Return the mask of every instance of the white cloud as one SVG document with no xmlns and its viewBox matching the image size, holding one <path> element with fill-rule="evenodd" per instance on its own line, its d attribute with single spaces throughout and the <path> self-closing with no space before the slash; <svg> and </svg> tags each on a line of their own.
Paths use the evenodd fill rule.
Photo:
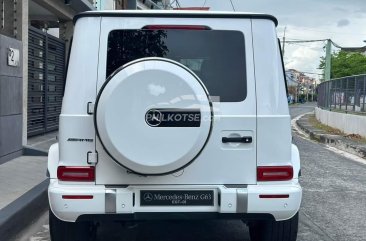
<svg viewBox="0 0 366 241">
<path fill-rule="evenodd" d="M 354 0 L 350 1 L 342 0 L 242 0 L 232 0 L 237 11 L 269 13 L 277 17 L 279 21 L 278 32 L 279 37 L 283 36 L 284 27 L 287 26 L 287 30 L 286 35 L 288 40 L 295 39 L 305 40 L 318 39 L 331 39 L 338 44 L 345 47 L 360 46 L 366 45 L 362 42 L 366 39 L 366 7 L 366 0 Z M 325 44 L 320 42 L 315 44 L 304 43 L 300 45 L 288 45 L 285 57 L 285 63 L 288 62 L 288 66 L 296 68 L 300 71 L 313 72 L 319 73 L 318 67 L 320 56 L 324 55 L 323 46 Z M 216 10 L 233 11 L 229 0 L 206 0 L 206 6 L 211 7 L 211 10 Z M 179 0 L 182 6 L 202 6 L 205 0 Z"/>
<path fill-rule="evenodd" d="M 291 69 L 295 69 L 307 72 L 308 75 L 312 77 L 317 78 L 320 76 L 315 74 L 309 74 L 312 73 L 318 73 L 322 72 L 317 69 L 319 65 L 319 60 L 323 53 L 322 51 L 319 51 L 319 47 L 315 47 L 314 43 L 312 48 L 312 46 L 309 47 L 305 46 L 297 46 L 295 45 L 289 46 L 289 56 L 285 58 L 286 68 Z"/>
</svg>

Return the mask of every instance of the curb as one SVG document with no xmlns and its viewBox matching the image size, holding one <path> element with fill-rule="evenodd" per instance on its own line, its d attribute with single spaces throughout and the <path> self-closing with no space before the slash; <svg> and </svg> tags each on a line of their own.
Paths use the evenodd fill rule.
<svg viewBox="0 0 366 241">
<path fill-rule="evenodd" d="M 25 145 L 27 146 L 23 146 L 23 149 L 17 151 L 9 154 L 0 158 L 0 165 L 12 160 L 13 159 L 19 157 L 23 155 L 28 156 L 48 156 L 48 152 L 40 149 L 35 148 L 31 146 Z"/>
<path fill-rule="evenodd" d="M 349 140 L 342 136 L 338 135 L 332 135 L 313 127 L 308 120 L 310 115 L 314 114 L 306 114 L 296 121 L 297 126 L 304 132 L 309 135 L 310 139 L 317 141 L 321 143 L 329 145 L 346 152 L 353 154 L 362 158 L 366 159 L 366 145 L 357 144 L 353 141 Z"/>
<path fill-rule="evenodd" d="M 27 226 L 44 211 L 48 208 L 48 199 L 47 190 L 49 182 L 49 179 L 47 179 L 42 182 L 36 186 L 2 209 L 0 211 L 0 236 L 2 241 L 14 240 L 13 238 L 22 230 Z"/>
<path fill-rule="evenodd" d="M 48 156 L 48 152 L 26 145 L 27 146 L 23 146 L 23 155 L 30 156 Z"/>
</svg>

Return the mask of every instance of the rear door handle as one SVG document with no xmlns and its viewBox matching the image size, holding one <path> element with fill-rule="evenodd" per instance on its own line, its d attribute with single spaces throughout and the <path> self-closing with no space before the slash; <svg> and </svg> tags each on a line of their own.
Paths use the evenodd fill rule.
<svg viewBox="0 0 366 241">
<path fill-rule="evenodd" d="M 242 137 L 222 137 L 222 142 L 225 143 L 252 143 L 252 137 L 246 136 Z"/>
</svg>

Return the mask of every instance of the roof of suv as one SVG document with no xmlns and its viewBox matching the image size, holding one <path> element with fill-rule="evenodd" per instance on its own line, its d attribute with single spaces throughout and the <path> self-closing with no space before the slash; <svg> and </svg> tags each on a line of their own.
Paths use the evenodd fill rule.
<svg viewBox="0 0 366 241">
<path fill-rule="evenodd" d="M 278 21 L 274 16 L 267 14 L 256 13 L 236 12 L 212 11 L 198 11 L 176 10 L 115 10 L 113 11 L 91 11 L 85 12 L 78 14 L 74 17 L 74 24 L 79 18 L 86 17 L 104 17 L 102 16 L 111 17 L 164 17 L 187 18 L 243 18 L 262 19 L 266 19 L 270 20 L 274 22 L 277 27 Z"/>
</svg>

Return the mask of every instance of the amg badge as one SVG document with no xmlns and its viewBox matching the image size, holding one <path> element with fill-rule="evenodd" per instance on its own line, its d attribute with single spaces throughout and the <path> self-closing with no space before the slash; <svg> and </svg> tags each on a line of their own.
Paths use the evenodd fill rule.
<svg viewBox="0 0 366 241">
<path fill-rule="evenodd" d="M 67 141 L 72 142 L 93 142 L 93 139 L 79 138 L 68 138 Z"/>
</svg>

